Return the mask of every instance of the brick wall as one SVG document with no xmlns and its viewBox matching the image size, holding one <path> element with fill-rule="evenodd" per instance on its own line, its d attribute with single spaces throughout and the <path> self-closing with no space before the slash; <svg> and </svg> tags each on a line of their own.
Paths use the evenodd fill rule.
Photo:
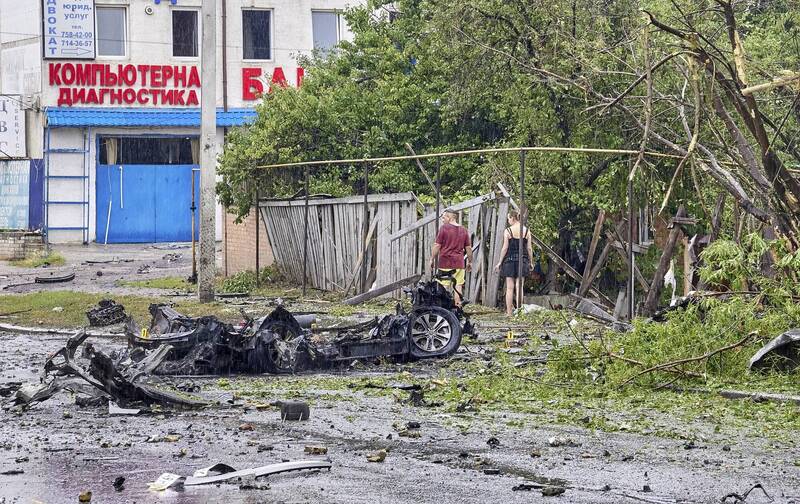
<svg viewBox="0 0 800 504">
<path fill-rule="evenodd" d="M 24 259 L 36 253 L 41 253 L 44 249 L 42 235 L 38 233 L 19 231 L 6 231 L 0 233 L 0 260 L 9 260 Z"/>
<path fill-rule="evenodd" d="M 256 260 L 255 246 L 256 236 L 256 212 L 252 209 L 250 214 L 239 224 L 234 223 L 235 218 L 233 214 L 225 213 L 223 236 L 223 270 L 228 277 L 242 271 L 249 270 L 254 271 Z M 262 268 L 273 264 L 274 258 L 268 239 L 267 233 L 263 220 L 259 219 L 261 223 L 260 236 L 260 267 Z"/>
</svg>

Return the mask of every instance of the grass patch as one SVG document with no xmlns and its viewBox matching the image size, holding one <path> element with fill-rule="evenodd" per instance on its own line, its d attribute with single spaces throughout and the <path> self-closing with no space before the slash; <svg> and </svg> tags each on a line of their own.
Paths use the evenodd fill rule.
<svg viewBox="0 0 800 504">
<path fill-rule="evenodd" d="M 62 328 L 75 328 L 89 325 L 84 312 L 95 306 L 101 299 L 110 297 L 106 294 L 96 294 L 67 291 L 49 291 L 18 295 L 10 295 L 0 296 L 0 314 L 28 310 L 11 317 L 0 319 L 3 322 L 27 326 L 39 326 Z M 175 309 L 189 316 L 212 315 L 231 322 L 239 320 L 240 316 L 236 310 L 220 303 L 210 303 L 202 304 L 194 300 L 183 300 L 174 303 Z M 149 324 L 150 317 L 148 309 L 151 303 L 170 302 L 164 298 L 126 295 L 128 296 L 113 296 L 113 299 L 124 306 L 127 313 L 132 316 L 141 325 Z"/>
<path fill-rule="evenodd" d="M 45 254 L 43 253 L 37 254 L 25 259 L 15 260 L 9 261 L 9 264 L 17 267 L 28 268 L 35 268 L 45 266 L 63 266 L 66 262 L 63 256 L 55 252 L 51 252 L 50 254 Z"/>
<path fill-rule="evenodd" d="M 188 282 L 185 278 L 174 276 L 165 277 L 139 280 L 121 280 L 117 281 L 117 285 L 123 287 L 147 288 L 186 292 L 190 292 L 194 290 L 195 286 Z"/>
</svg>

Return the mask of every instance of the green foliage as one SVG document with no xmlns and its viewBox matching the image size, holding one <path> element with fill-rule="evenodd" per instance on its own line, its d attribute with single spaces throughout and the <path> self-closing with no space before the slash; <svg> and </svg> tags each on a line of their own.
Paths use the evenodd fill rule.
<svg viewBox="0 0 800 504">
<path fill-rule="evenodd" d="M 72 291 L 45 291 L 26 294 L 0 295 L 0 313 L 20 312 L 3 320 L 24 326 L 39 326 L 71 329 L 88 325 L 86 311 L 96 306 L 99 301 L 108 297 L 108 293 L 87 293 Z M 150 320 L 149 305 L 153 303 L 169 303 L 170 299 L 148 296 L 121 295 L 113 298 L 124 306 L 127 313 L 142 325 L 148 324 Z M 237 313 L 228 309 L 225 305 L 216 303 L 201 303 L 187 299 L 174 303 L 175 309 L 187 316 L 215 315 L 225 320 L 238 317 Z"/>
<path fill-rule="evenodd" d="M 701 254 L 703 265 L 699 271 L 700 277 L 711 286 L 721 288 L 729 288 L 733 290 L 746 290 L 751 287 L 770 292 L 780 292 L 784 294 L 800 294 L 796 280 L 800 274 L 800 251 L 791 251 L 784 240 L 764 240 L 759 233 L 751 233 L 744 236 L 739 244 L 731 240 L 719 239 L 710 244 Z M 761 272 L 761 263 L 766 254 L 775 258 L 775 264 L 781 271 L 773 278 L 763 276 Z"/>
<path fill-rule="evenodd" d="M 229 293 L 249 293 L 256 289 L 256 276 L 254 271 L 247 270 L 223 279 L 219 283 L 218 288 L 220 292 Z M 260 285 L 264 286 L 282 281 L 283 277 L 274 266 L 269 266 L 261 269 L 259 277 Z"/>
<path fill-rule="evenodd" d="M 38 253 L 24 259 L 8 261 L 13 266 L 27 268 L 35 268 L 45 266 L 63 266 L 66 262 L 63 256 L 55 251 L 48 254 L 42 253 Z"/>
</svg>

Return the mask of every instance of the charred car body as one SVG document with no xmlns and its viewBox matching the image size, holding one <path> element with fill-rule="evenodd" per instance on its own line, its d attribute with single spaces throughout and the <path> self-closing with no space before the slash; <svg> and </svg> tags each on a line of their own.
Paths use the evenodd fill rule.
<svg viewBox="0 0 800 504">
<path fill-rule="evenodd" d="M 457 350 L 463 333 L 473 333 L 474 329 L 467 316 L 455 306 L 449 292 L 436 281 L 420 282 L 408 292 L 412 298 L 412 310 L 406 314 L 398 307 L 395 313 L 363 323 L 344 327 L 321 329 L 311 328 L 314 316 L 294 315 L 280 305 L 266 317 L 255 319 L 246 318 L 243 324 L 235 327 L 212 317 L 185 317 L 170 307 L 162 305 L 151 305 L 152 322 L 148 329 L 140 330 L 130 318 L 126 325 L 131 360 L 137 361 L 163 345 L 169 345 L 172 349 L 165 360 L 154 370 L 157 375 L 191 375 L 245 373 L 291 373 L 304 370 L 327 368 L 342 362 L 389 357 L 401 360 L 446 357 Z"/>
</svg>

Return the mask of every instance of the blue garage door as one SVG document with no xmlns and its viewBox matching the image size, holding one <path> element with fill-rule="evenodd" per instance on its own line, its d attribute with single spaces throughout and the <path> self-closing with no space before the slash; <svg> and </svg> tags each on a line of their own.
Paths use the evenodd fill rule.
<svg viewBox="0 0 800 504">
<path fill-rule="evenodd" d="M 97 223 L 96 242 L 109 243 L 143 243 L 191 241 L 191 200 L 192 170 L 197 165 L 97 165 Z M 195 217 L 195 238 L 199 240 L 199 211 Z M 195 176 L 196 199 L 199 199 L 199 171 Z"/>
</svg>

